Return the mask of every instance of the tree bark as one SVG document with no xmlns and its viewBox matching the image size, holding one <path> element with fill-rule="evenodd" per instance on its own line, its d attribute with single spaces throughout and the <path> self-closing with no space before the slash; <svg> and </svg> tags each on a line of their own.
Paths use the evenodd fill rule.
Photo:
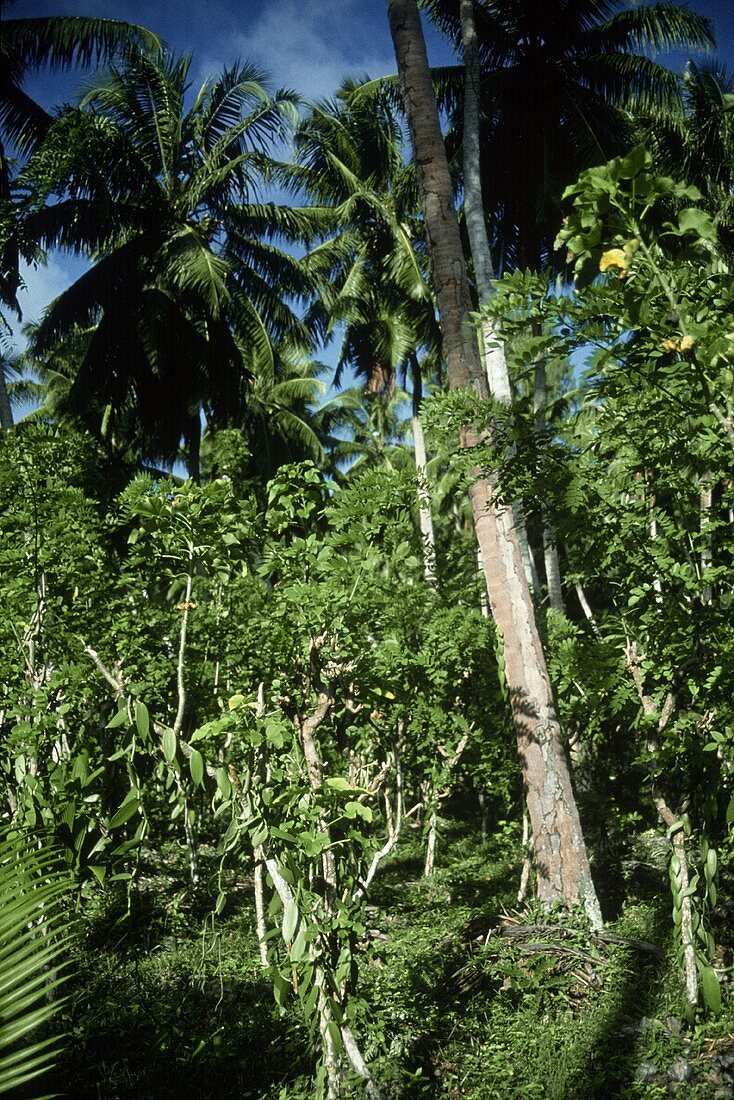
<svg viewBox="0 0 734 1100">
<path fill-rule="evenodd" d="M 511 508 L 495 506 L 492 481 L 478 475 L 470 491 L 476 533 L 481 550 L 492 615 L 504 639 L 506 672 L 533 833 L 539 898 L 544 905 L 582 903 L 594 927 L 601 926 L 601 916 L 571 783 L 570 775 Z M 387 0 L 388 14 L 418 170 L 441 323 L 443 355 L 451 388 L 472 388 L 481 399 L 488 396 L 487 379 L 481 365 L 476 338 L 469 317 L 469 291 L 446 156 L 416 0 Z M 469 427 L 462 434 L 467 447 L 478 443 L 477 433 Z"/>
<path fill-rule="evenodd" d="M 3 362 L 0 359 L 0 431 L 6 431 L 12 429 L 14 425 L 13 415 L 8 392 L 4 366 Z"/>
<path fill-rule="evenodd" d="M 485 221 L 480 168 L 480 98 L 481 76 L 478 42 L 474 14 L 474 0 L 460 0 L 460 10 L 464 64 L 463 170 L 464 176 L 464 210 L 479 302 L 490 297 L 493 291 L 492 283 L 495 273 Z M 491 395 L 500 404 L 509 407 L 512 400 L 512 391 L 502 338 L 488 320 L 481 325 L 481 341 L 487 378 Z M 530 590 L 539 593 L 538 575 L 529 542 L 521 501 L 513 503 L 516 528 Z"/>
<path fill-rule="evenodd" d="M 551 608 L 564 614 L 564 606 L 557 538 L 555 525 L 547 507 L 543 504 L 540 515 L 546 581 L 548 597 Z M 546 417 L 547 395 L 547 378 L 545 360 L 539 356 L 534 365 L 534 399 L 535 429 L 538 437 L 544 437 L 547 431 Z"/>
<path fill-rule="evenodd" d="M 431 497 L 427 471 L 427 456 L 424 435 L 420 415 L 420 406 L 422 399 L 422 377 L 417 357 L 414 352 L 410 357 L 412 381 L 412 428 L 417 476 L 417 489 L 424 572 L 424 578 L 431 587 L 435 587 L 437 583 L 437 560 L 435 534 L 431 510 Z"/>
<path fill-rule="evenodd" d="M 702 541 L 700 553 L 700 569 L 703 577 L 713 564 L 713 541 L 710 527 L 713 504 L 713 491 L 709 474 L 702 480 L 700 488 L 700 505 L 699 518 Z M 701 598 L 704 605 L 710 605 L 713 597 L 713 590 L 711 584 L 707 583 L 702 586 Z"/>
<path fill-rule="evenodd" d="M 201 436 L 202 432 L 200 414 L 198 410 L 191 417 L 185 434 L 186 456 L 186 461 L 189 478 L 198 483 L 200 479 L 200 462 Z"/>
</svg>

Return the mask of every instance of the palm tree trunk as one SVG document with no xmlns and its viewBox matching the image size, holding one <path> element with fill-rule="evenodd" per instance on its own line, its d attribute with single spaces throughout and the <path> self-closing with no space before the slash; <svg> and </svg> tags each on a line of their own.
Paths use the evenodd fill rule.
<svg viewBox="0 0 734 1100">
<path fill-rule="evenodd" d="M 187 467 L 189 478 L 197 483 L 200 479 L 201 422 L 199 409 L 191 417 L 185 438 Z"/>
<path fill-rule="evenodd" d="M 562 614 L 565 610 L 564 605 L 556 531 L 554 522 L 546 505 L 542 505 L 540 517 L 547 589 L 550 607 Z M 545 362 L 541 355 L 534 364 L 534 400 L 535 430 L 540 439 L 547 431 L 546 418 L 547 396 L 547 378 Z"/>
<path fill-rule="evenodd" d="M 582 903 L 594 927 L 602 922 L 571 782 L 554 700 L 538 632 L 534 608 L 525 574 L 512 509 L 495 505 L 493 482 L 478 476 L 470 491 L 475 528 L 481 550 L 492 615 L 504 639 L 506 672 L 533 833 L 539 897 L 543 905 Z M 488 397 L 488 385 L 469 318 L 469 291 L 446 156 L 416 0 L 387 0 L 388 14 L 417 164 L 442 329 L 442 349 L 451 388 L 471 388 L 482 398 Z M 463 433 L 465 445 L 477 444 L 477 432 L 467 427 Z"/>
<path fill-rule="evenodd" d="M 0 430 L 6 431 L 14 427 L 14 423 L 5 374 L 4 364 L 0 360 Z"/>
<path fill-rule="evenodd" d="M 420 365 L 414 352 L 410 357 L 412 381 L 412 428 L 417 476 L 417 490 L 424 570 L 424 577 L 427 583 L 433 587 L 437 585 L 437 563 L 435 534 L 431 510 L 431 498 L 427 472 L 427 456 L 424 435 L 420 415 L 420 405 L 422 398 L 422 381 Z"/>
<path fill-rule="evenodd" d="M 493 291 L 494 268 L 485 221 L 480 168 L 480 112 L 479 107 L 481 76 L 479 54 L 474 14 L 474 0 L 461 0 L 460 11 L 464 60 L 464 104 L 463 137 L 464 210 L 479 302 L 490 297 Z M 512 400 L 512 390 L 507 367 L 503 342 L 491 322 L 484 321 L 481 330 L 481 339 L 490 394 L 501 404 L 509 407 Z M 513 503 L 517 533 L 529 584 L 532 591 L 539 593 L 538 575 L 530 546 L 521 501 Z"/>
</svg>

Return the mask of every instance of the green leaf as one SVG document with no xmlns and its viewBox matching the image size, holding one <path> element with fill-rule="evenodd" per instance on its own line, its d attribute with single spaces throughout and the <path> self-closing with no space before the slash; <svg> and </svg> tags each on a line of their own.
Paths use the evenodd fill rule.
<svg viewBox="0 0 734 1100">
<path fill-rule="evenodd" d="M 136 700 L 134 708 L 135 710 L 135 722 L 139 733 L 142 738 L 147 738 L 150 727 L 150 722 L 149 713 L 146 705 L 140 701 Z"/>
<path fill-rule="evenodd" d="M 708 874 L 712 879 L 716 873 L 717 869 L 717 853 L 714 848 L 710 848 L 706 856 L 706 870 Z"/>
<path fill-rule="evenodd" d="M 193 783 L 197 786 L 203 785 L 204 765 L 204 761 L 201 753 L 194 748 L 189 759 L 189 767 Z"/>
<path fill-rule="evenodd" d="M 290 899 L 285 903 L 282 924 L 282 933 L 283 939 L 286 943 L 290 943 L 293 939 L 299 920 L 299 911 L 295 899 Z"/>
<path fill-rule="evenodd" d="M 112 718 L 105 728 L 110 729 L 118 728 L 124 725 L 129 725 L 130 722 L 126 706 L 123 706 L 113 718 Z"/>
<path fill-rule="evenodd" d="M 47 1026 L 63 1004 L 63 1000 L 52 995 L 63 979 L 60 970 L 70 946 L 68 926 L 64 921 L 60 902 L 71 883 L 55 868 L 53 856 L 18 837 L 0 837 L 0 943 L 2 950 L 0 993 L 0 1092 L 5 1093 L 13 1090 L 47 1070 L 57 1055 L 57 1039 L 53 1035 L 34 1043 L 33 1029 Z M 43 917 L 43 934 L 39 935 L 38 923 L 40 913 Z"/>
<path fill-rule="evenodd" d="M 165 759 L 171 765 L 176 757 L 177 747 L 177 737 L 172 729 L 168 728 L 164 730 L 162 740 L 162 746 Z"/>
<path fill-rule="evenodd" d="M 121 805 L 112 818 L 109 823 L 109 829 L 114 830 L 129 821 L 139 810 L 139 802 L 136 796 L 134 799 L 127 800 Z"/>
<path fill-rule="evenodd" d="M 266 719 L 265 726 L 265 732 L 268 743 L 274 747 L 279 749 L 283 747 L 284 743 L 284 735 L 282 725 L 275 719 Z"/>
<path fill-rule="evenodd" d="M 306 927 L 301 923 L 298 933 L 292 943 L 290 949 L 290 958 L 292 962 L 297 963 L 301 961 L 304 956 L 307 943 Z"/>
<path fill-rule="evenodd" d="M 718 1015 L 721 1010 L 721 990 L 718 978 L 714 969 L 710 966 L 700 966 L 701 988 L 704 1001 L 706 1006 L 713 1015 Z"/>
<path fill-rule="evenodd" d="M 344 810 L 345 816 L 351 819 L 360 817 L 367 822 L 372 822 L 372 812 L 370 808 L 359 802 L 354 801 L 350 801 L 345 804 Z"/>
<path fill-rule="evenodd" d="M 716 241 L 716 231 L 712 220 L 708 214 L 697 208 L 686 208 L 679 213 L 678 220 L 679 229 L 682 233 L 693 232 L 703 240 Z"/>
<path fill-rule="evenodd" d="M 227 772 L 223 766 L 216 769 L 216 779 L 218 788 L 222 796 L 225 800 L 230 798 L 232 793 L 232 785 Z"/>
<path fill-rule="evenodd" d="M 639 174 L 641 170 L 650 164 L 652 159 L 651 156 L 644 146 L 639 145 L 634 148 L 625 157 L 616 159 L 611 165 L 612 171 L 617 179 L 629 179 L 633 178 Z"/>
<path fill-rule="evenodd" d="M 331 789 L 338 792 L 351 792 L 353 789 L 349 782 L 346 778 L 340 776 L 327 778 L 325 781 L 325 785 Z"/>
<path fill-rule="evenodd" d="M 272 969 L 272 977 L 275 1001 L 282 1010 L 284 1010 L 288 1002 L 289 997 L 292 990 L 291 983 L 285 979 L 277 969 Z"/>
</svg>

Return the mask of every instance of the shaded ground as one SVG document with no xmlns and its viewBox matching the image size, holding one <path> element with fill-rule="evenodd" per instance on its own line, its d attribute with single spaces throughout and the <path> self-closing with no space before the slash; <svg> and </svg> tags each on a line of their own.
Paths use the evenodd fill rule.
<svg viewBox="0 0 734 1100">
<path fill-rule="evenodd" d="M 542 1097 L 557 1100 L 678 1096 L 680 1100 L 727 1097 L 727 1041 L 733 1030 L 728 1015 L 690 1034 L 683 1026 L 674 964 L 624 945 L 594 945 L 581 930 L 556 949 L 552 933 L 538 949 L 535 931 L 509 938 L 498 933 L 501 922 L 539 922 L 539 913 L 512 914 L 518 877 L 518 851 L 513 836 L 483 842 L 465 823 L 454 819 L 444 828 L 435 878 L 423 880 L 419 835 L 413 833 L 377 878 L 368 903 L 369 930 L 362 959 L 363 992 L 372 1014 L 371 1035 L 365 1046 L 383 1084 L 385 1099 L 431 1097 L 482 1100 Z M 163 1100 L 174 1099 L 304 1100 L 313 1096 L 306 1036 L 296 1014 L 281 1019 L 258 961 L 250 882 L 246 876 L 231 879 L 227 910 L 213 925 L 209 916 L 215 895 L 214 868 L 202 861 L 213 882 L 194 895 L 185 886 L 182 858 L 176 849 L 143 870 L 140 886 L 128 900 L 124 893 L 89 916 L 64 1025 L 72 1036 L 67 1057 L 49 1088 L 79 1100 Z M 629 894 L 614 931 L 667 948 L 669 901 L 658 879 L 650 872 Z M 675 1081 L 667 1075 L 674 1066 L 690 1067 L 689 1080 Z"/>
</svg>

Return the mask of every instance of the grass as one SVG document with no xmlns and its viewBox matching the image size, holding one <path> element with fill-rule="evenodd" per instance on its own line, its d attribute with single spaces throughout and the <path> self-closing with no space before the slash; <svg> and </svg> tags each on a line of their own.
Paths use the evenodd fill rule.
<svg viewBox="0 0 734 1100">
<path fill-rule="evenodd" d="M 648 1061 L 664 1071 L 681 1057 L 693 1066 L 694 1076 L 676 1086 L 678 1100 L 702 1100 L 715 1094 L 706 1053 L 726 1043 L 733 1030 L 731 998 L 726 996 L 723 1017 L 686 1034 L 676 1023 L 683 1015 L 675 964 L 622 945 L 591 945 L 582 933 L 566 942 L 568 957 L 526 950 L 495 932 L 500 916 L 512 911 L 518 876 L 515 842 L 482 841 L 465 821 L 447 823 L 435 877 L 423 880 L 419 837 L 411 835 L 379 874 L 369 900 L 369 933 L 361 959 L 362 992 L 371 1009 L 371 1027 L 366 1046 L 387 1100 L 428 1098 L 585 1100 L 670 1096 L 667 1079 L 637 1080 L 639 1066 Z M 79 1100 L 92 1098 L 290 1100 L 313 1097 L 306 1036 L 295 1011 L 281 1018 L 258 960 L 250 882 L 244 876 L 230 883 L 228 908 L 213 926 L 209 914 L 214 895 L 203 888 L 195 896 L 183 885 L 183 860 L 175 849 L 145 871 L 129 902 L 125 895 L 101 900 L 84 915 L 86 933 L 76 961 L 76 977 L 64 1022 L 72 1040 L 52 1087 Z M 612 929 L 622 935 L 667 947 L 669 902 L 664 889 L 648 887 L 648 895 L 628 900 Z"/>
</svg>

